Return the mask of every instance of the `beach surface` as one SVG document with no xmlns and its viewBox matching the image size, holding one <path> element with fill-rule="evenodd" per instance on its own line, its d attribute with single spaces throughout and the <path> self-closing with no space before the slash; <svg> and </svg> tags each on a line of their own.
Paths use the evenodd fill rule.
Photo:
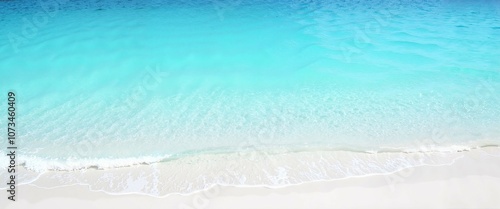
<svg viewBox="0 0 500 209">
<path fill-rule="evenodd" d="M 183 209 L 192 208 L 500 208 L 500 200 L 495 194 L 500 194 L 500 149 L 496 147 L 488 147 L 460 152 L 460 157 L 448 165 L 411 167 L 390 174 L 370 175 L 327 181 L 322 181 L 306 183 L 279 188 L 222 186 L 218 185 L 206 190 L 185 195 L 173 194 L 160 197 L 154 197 L 149 195 L 133 194 L 114 195 L 98 191 L 90 191 L 89 186 L 81 185 L 76 185 L 51 188 L 43 188 L 29 184 L 19 186 L 17 200 L 13 202 L 2 201 L 1 208 L 13 209 L 22 208 L 52 208 L 56 206 L 69 206 L 76 208 L 175 208 Z M 51 181 L 42 176 L 35 181 Z"/>
</svg>

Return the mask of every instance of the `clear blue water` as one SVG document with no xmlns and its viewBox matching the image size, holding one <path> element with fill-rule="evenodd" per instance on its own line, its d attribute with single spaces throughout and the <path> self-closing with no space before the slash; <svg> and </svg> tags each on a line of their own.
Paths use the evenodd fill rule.
<svg viewBox="0 0 500 209">
<path fill-rule="evenodd" d="M 326 149 L 359 151 L 410 150 L 450 150 L 500 144 L 500 9 L 498 1 L 477 0 L 381 1 L 238 1 L 234 0 L 206 1 L 47 1 L 48 7 L 28 1 L 0 1 L 0 93 L 4 95 L 12 89 L 18 96 L 19 151 L 23 165 L 35 169 L 71 169 L 74 162 L 78 166 L 113 166 L 113 160 L 120 160 L 120 166 L 139 161 L 152 161 L 210 152 L 233 152 L 245 146 L 258 146 L 266 149 L 305 150 Z"/>
</svg>

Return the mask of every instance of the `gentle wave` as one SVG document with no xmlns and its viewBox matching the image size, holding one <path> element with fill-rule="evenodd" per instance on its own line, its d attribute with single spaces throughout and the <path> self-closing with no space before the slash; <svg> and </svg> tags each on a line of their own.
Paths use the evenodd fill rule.
<svg viewBox="0 0 500 209">
<path fill-rule="evenodd" d="M 137 165 L 112 169 L 98 169 L 92 166 L 87 169 L 68 171 L 47 171 L 39 173 L 24 169 L 18 172 L 25 175 L 19 184 L 28 184 L 39 187 L 48 188 L 79 184 L 88 185 L 91 190 L 102 191 L 113 194 L 128 194 L 132 193 L 156 196 L 163 196 L 171 194 L 187 194 L 202 190 L 209 189 L 216 185 L 281 187 L 309 182 L 331 180 L 371 175 L 392 173 L 407 168 L 426 165 L 450 165 L 457 159 L 462 158 L 468 151 L 500 157 L 500 150 L 498 146 L 489 146 L 481 148 L 460 149 L 453 151 L 405 152 L 388 151 L 376 153 L 341 151 L 313 151 L 264 153 L 256 151 L 224 154 L 205 154 L 185 157 L 174 160 L 163 160 L 157 163 Z M 7 175 L 3 172 L 0 176 Z"/>
<path fill-rule="evenodd" d="M 199 156 L 214 155 L 243 155 L 248 153 L 252 153 L 266 156 L 280 154 L 306 153 L 323 152 L 347 152 L 357 154 L 383 154 L 387 153 L 394 154 L 418 154 L 441 153 L 451 153 L 491 147 L 499 147 L 500 145 L 494 144 L 487 144 L 479 145 L 479 143 L 471 143 L 468 145 L 462 145 L 442 146 L 427 144 L 422 144 L 421 146 L 409 147 L 382 147 L 376 150 L 372 149 L 363 150 L 357 150 L 346 147 L 341 148 L 315 147 L 304 148 L 303 146 L 287 147 L 276 148 L 263 146 L 245 146 L 241 147 L 236 151 L 229 149 L 213 149 L 190 151 L 174 154 L 159 156 L 145 156 L 121 158 L 112 158 L 108 157 L 98 158 L 81 158 L 83 159 L 71 158 L 64 159 L 58 158 L 47 158 L 35 156 L 26 156 L 22 154 L 17 155 L 18 161 L 18 165 L 35 172 L 56 171 L 73 171 L 89 169 L 95 169 L 99 170 L 129 167 L 181 160 L 184 158 L 190 158 Z M 8 164 L 7 158 L 2 158 L 0 162 L 3 166 Z M 6 155 L 1 150 L 0 155 Z"/>
</svg>

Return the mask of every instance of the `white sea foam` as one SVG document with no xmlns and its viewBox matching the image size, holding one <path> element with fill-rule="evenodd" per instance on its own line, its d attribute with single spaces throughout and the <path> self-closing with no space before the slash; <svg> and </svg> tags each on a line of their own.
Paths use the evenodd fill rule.
<svg viewBox="0 0 500 209">
<path fill-rule="evenodd" d="M 149 164 L 156 163 L 168 158 L 168 156 L 160 157 L 153 157 L 149 156 L 124 158 L 114 159 L 113 158 L 75 159 L 70 158 L 68 159 L 62 160 L 58 158 L 54 159 L 49 159 L 31 156 L 26 156 L 20 155 L 18 163 L 27 169 L 38 172 L 49 171 L 69 171 L 87 169 L 108 169 L 124 167 L 139 165 L 144 164 Z"/>
<path fill-rule="evenodd" d="M 496 146 L 489 146 L 484 148 L 470 148 L 449 149 L 444 152 L 442 148 L 431 151 L 381 151 L 376 153 L 335 150 L 325 150 L 289 152 L 273 152 L 249 151 L 236 153 L 204 154 L 198 154 L 174 159 L 146 157 L 139 159 L 128 159 L 72 160 L 68 162 L 49 163 L 44 160 L 37 159 L 33 165 L 47 166 L 42 169 L 38 168 L 34 170 L 28 166 L 21 166 L 19 172 L 26 175 L 18 184 L 24 184 L 28 183 L 36 186 L 48 188 L 66 185 L 79 184 L 89 185 L 92 190 L 97 190 L 115 194 L 123 194 L 134 193 L 161 196 L 175 193 L 184 194 L 206 189 L 218 185 L 280 187 L 314 181 L 330 180 L 370 175 L 391 173 L 406 168 L 425 165 L 447 165 L 462 157 L 469 150 L 482 152 L 495 156 L 500 156 L 500 148 Z M 46 180 L 40 181 L 36 180 L 41 176 Z"/>
<path fill-rule="evenodd" d="M 142 164 L 112 169 L 87 169 L 68 171 L 49 171 L 41 173 L 43 181 L 30 181 L 32 185 L 47 188 L 77 184 L 89 185 L 92 190 L 103 191 L 114 194 L 122 194 L 135 193 L 156 196 L 162 196 L 175 193 L 185 194 L 210 188 L 216 185 L 253 186 L 280 187 L 314 181 L 330 180 L 370 175 L 391 173 L 406 168 L 425 165 L 449 165 L 459 158 L 463 157 L 466 152 L 449 151 L 445 152 L 419 152 L 415 153 L 395 152 L 382 152 L 374 154 L 360 152 L 342 151 L 303 151 L 290 153 L 274 153 L 264 154 L 260 152 L 231 153 L 221 154 L 206 154 L 183 157 L 178 159 L 149 164 Z M 497 146 L 488 148 L 472 149 L 478 152 L 500 156 L 500 150 Z"/>
<path fill-rule="evenodd" d="M 28 155 L 24 155 L 18 151 L 16 159 L 17 165 L 34 172 L 57 171 L 70 171 L 90 169 L 96 169 L 101 170 L 151 164 L 179 160 L 183 158 L 190 158 L 198 156 L 223 155 L 233 155 L 238 156 L 250 154 L 251 158 L 260 155 L 267 156 L 279 154 L 307 153 L 322 152 L 344 152 L 356 154 L 371 154 L 374 156 L 387 153 L 396 154 L 417 154 L 452 153 L 477 149 L 484 147 L 500 147 L 492 141 L 486 141 L 490 143 L 481 142 L 471 143 L 467 145 L 452 145 L 448 146 L 426 145 L 411 147 L 382 147 L 377 150 L 360 150 L 340 148 L 336 148 L 325 146 L 310 146 L 306 148 L 299 146 L 285 148 L 267 147 L 263 146 L 259 147 L 255 146 L 243 147 L 231 149 L 207 150 L 204 151 L 190 152 L 184 154 L 156 156 L 143 156 L 119 158 L 112 158 L 108 157 L 98 158 L 67 158 L 61 157 L 51 158 Z M 8 157 L 0 158 L 1 165 L 8 165 Z M 0 150 L 1 156 L 6 154 Z"/>
</svg>

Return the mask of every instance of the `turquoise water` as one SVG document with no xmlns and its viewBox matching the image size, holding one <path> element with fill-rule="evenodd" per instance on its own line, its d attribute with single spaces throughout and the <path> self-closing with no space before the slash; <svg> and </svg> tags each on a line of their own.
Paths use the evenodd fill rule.
<svg viewBox="0 0 500 209">
<path fill-rule="evenodd" d="M 498 1 L 418 1 L 414 0 L 402 1 L 165 1 L 49 1 L 46 6 L 25 1 L 0 1 L 0 92 L 5 96 L 10 89 L 17 94 L 17 115 L 20 162 L 31 170 L 70 169 L 94 166 L 106 168 L 159 161 L 204 153 L 229 153 L 255 146 L 262 150 L 346 150 L 363 152 L 400 151 L 452 150 L 500 144 L 500 7 Z"/>
</svg>

